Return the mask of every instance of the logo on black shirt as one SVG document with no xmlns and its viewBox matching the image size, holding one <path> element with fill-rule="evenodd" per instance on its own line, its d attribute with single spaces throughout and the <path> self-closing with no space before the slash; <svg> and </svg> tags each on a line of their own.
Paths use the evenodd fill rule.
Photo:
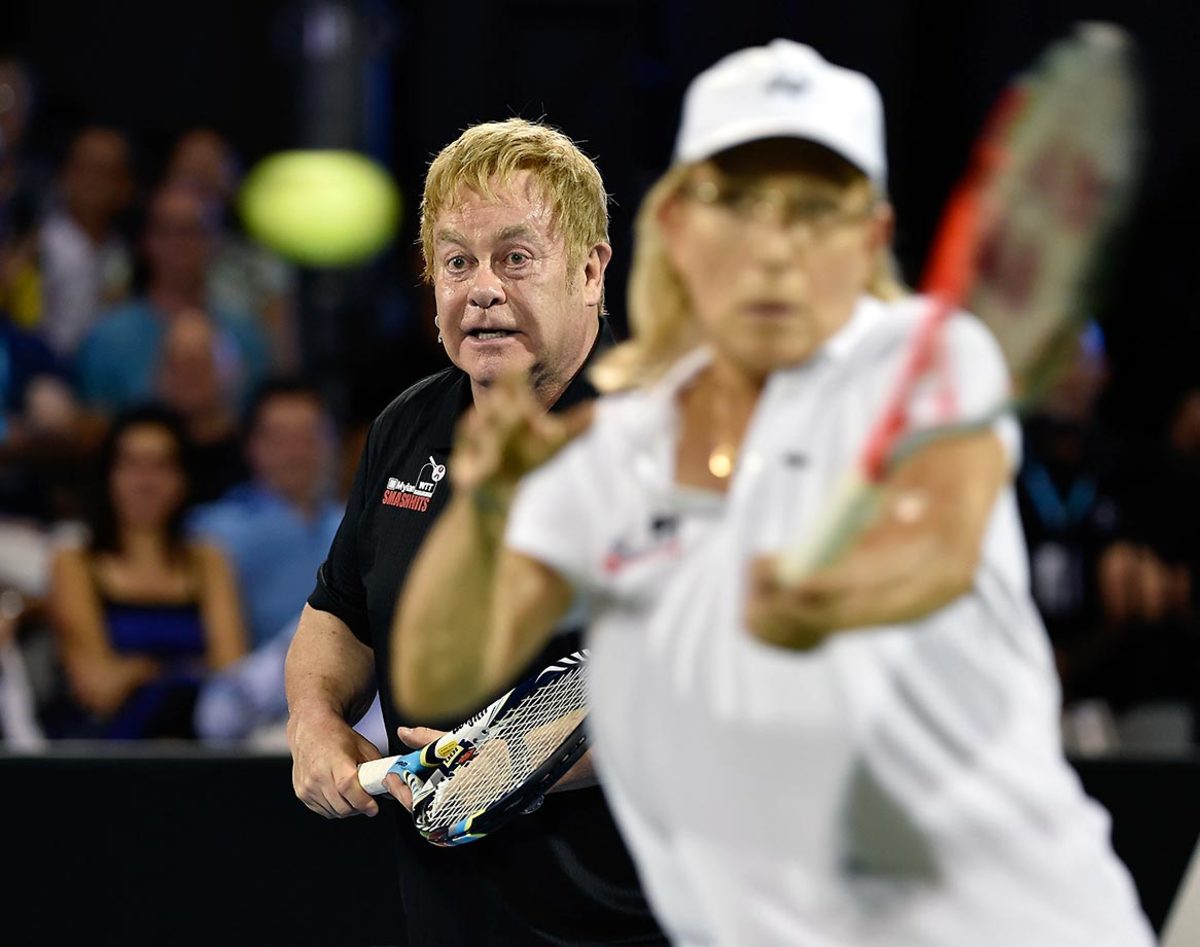
<svg viewBox="0 0 1200 947">
<path fill-rule="evenodd" d="M 431 455 L 427 463 L 423 465 L 415 481 L 411 483 L 394 477 L 389 477 L 382 499 L 382 504 L 422 512 L 427 511 L 430 500 L 433 496 L 437 486 L 446 474 L 446 465 L 437 463 Z"/>
</svg>

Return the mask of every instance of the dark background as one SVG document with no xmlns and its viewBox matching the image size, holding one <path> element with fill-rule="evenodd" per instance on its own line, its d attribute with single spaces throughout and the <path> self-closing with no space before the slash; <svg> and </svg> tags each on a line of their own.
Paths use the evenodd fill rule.
<svg viewBox="0 0 1200 947">
<path fill-rule="evenodd" d="M 784 35 L 814 44 L 829 60 L 867 72 L 881 87 L 888 115 L 892 195 L 898 211 L 897 250 L 907 277 L 916 280 L 942 202 L 965 162 L 969 143 L 1003 83 L 1076 19 L 1107 19 L 1125 25 L 1140 42 L 1146 87 L 1147 174 L 1130 229 L 1128 250 L 1098 317 L 1107 330 L 1115 377 L 1105 412 L 1122 426 L 1157 432 L 1181 390 L 1200 383 L 1195 361 L 1200 323 L 1191 283 L 1200 258 L 1194 169 L 1200 164 L 1200 72 L 1196 65 L 1200 7 L 1194 0 L 988 0 L 741 0 L 735 4 L 674 0 L 508 0 L 388 3 L 383 0 L 206 0 L 202 3 L 135 0 L 106 4 L 50 0 L 7 0 L 0 8 L 0 48 L 24 57 L 40 79 L 32 143 L 51 162 L 72 129 L 89 120 L 116 123 L 135 136 L 143 181 L 149 184 L 173 136 L 192 125 L 210 125 L 230 136 L 248 163 L 276 149 L 298 146 L 352 146 L 371 152 L 393 168 L 405 196 L 407 211 L 398 247 L 370 273 L 312 277 L 304 283 L 311 364 L 335 378 L 420 316 L 422 304 L 413 252 L 415 200 L 426 161 L 469 123 L 514 115 L 544 119 L 564 129 L 597 159 L 614 199 L 610 308 L 620 330 L 633 214 L 642 193 L 668 162 L 682 91 L 690 77 L 729 51 Z M 368 410 L 396 392 L 387 378 L 374 378 L 365 397 Z"/>
</svg>

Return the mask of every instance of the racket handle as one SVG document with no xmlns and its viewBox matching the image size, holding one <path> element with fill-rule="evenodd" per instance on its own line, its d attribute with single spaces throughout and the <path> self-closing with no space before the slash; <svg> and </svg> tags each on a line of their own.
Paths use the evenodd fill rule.
<svg viewBox="0 0 1200 947">
<path fill-rule="evenodd" d="M 813 571 L 836 561 L 852 542 L 873 520 L 878 508 L 880 490 L 860 474 L 856 474 L 844 484 L 814 530 L 800 538 L 783 552 L 777 559 L 777 574 L 780 581 L 787 583 L 797 582 Z"/>
<path fill-rule="evenodd" d="M 400 758 L 399 756 L 391 756 L 362 763 L 358 767 L 358 778 L 363 789 L 371 795 L 380 795 L 388 793 L 384 783 L 384 779 L 392 767 Z"/>
</svg>

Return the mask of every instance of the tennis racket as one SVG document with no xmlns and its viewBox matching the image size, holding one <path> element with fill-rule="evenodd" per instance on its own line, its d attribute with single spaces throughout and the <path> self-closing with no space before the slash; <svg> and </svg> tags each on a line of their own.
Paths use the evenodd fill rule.
<svg viewBox="0 0 1200 947">
<path fill-rule="evenodd" d="M 537 810 L 548 790 L 586 753 L 588 741 L 585 729 L 587 650 L 581 650 L 559 660 L 522 682 L 454 730 L 412 753 L 363 763 L 358 770 L 360 783 L 367 792 L 377 795 L 385 793 L 384 778 L 391 772 L 400 776 L 412 792 L 414 822 L 419 832 L 434 845 L 453 846 L 479 840 L 519 815 Z"/>
<path fill-rule="evenodd" d="M 1005 412 L 1037 403 L 1066 364 L 1098 291 L 1101 264 L 1127 206 L 1136 174 L 1138 96 L 1131 41 L 1121 29 L 1107 24 L 1087 23 L 1048 50 L 1032 71 L 1017 78 L 1002 95 L 973 150 L 970 166 L 946 206 L 921 288 L 930 303 L 912 337 L 899 380 L 867 439 L 854 472 L 816 530 L 779 557 L 780 579 L 793 582 L 817 567 L 832 563 L 874 519 L 882 493 L 880 485 L 896 464 L 933 438 L 985 427 Z M 1011 398 L 968 422 L 954 417 L 949 396 L 935 423 L 914 428 L 909 411 L 919 387 L 936 385 L 946 365 L 941 357 L 943 328 L 961 305 L 978 315 L 998 341 L 1011 375 Z"/>
</svg>

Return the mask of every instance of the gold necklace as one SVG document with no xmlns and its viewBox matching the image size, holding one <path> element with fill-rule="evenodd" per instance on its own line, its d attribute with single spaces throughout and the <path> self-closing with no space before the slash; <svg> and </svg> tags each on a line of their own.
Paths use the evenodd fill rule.
<svg viewBox="0 0 1200 947">
<path fill-rule="evenodd" d="M 708 469 L 714 478 L 723 480 L 729 477 L 735 468 L 738 450 L 738 445 L 727 437 L 728 428 L 726 407 L 717 396 L 716 387 L 710 381 L 707 392 L 710 408 L 709 414 L 713 423 L 712 431 L 716 434 L 715 441 L 709 453 L 707 463 Z"/>
<path fill-rule="evenodd" d="M 735 464 L 737 449 L 732 443 L 722 441 L 716 444 L 709 453 L 708 462 L 708 469 L 713 476 L 718 479 L 725 479 L 732 473 Z"/>
</svg>

